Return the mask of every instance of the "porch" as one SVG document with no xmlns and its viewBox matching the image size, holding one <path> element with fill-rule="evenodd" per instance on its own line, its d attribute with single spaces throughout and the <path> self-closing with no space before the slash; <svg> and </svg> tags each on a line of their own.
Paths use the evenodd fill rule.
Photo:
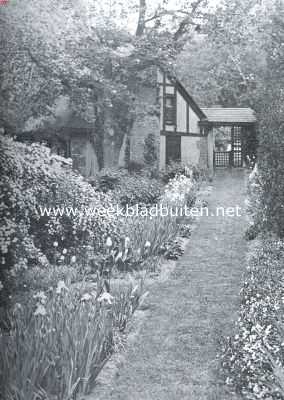
<svg viewBox="0 0 284 400">
<path fill-rule="evenodd" d="M 207 115 L 207 122 L 200 122 L 208 132 L 208 159 L 210 168 L 223 168 L 232 167 L 239 168 L 245 166 L 249 161 L 255 157 L 256 149 L 256 118 L 253 110 L 249 108 L 223 108 L 205 108 L 201 110 Z"/>
</svg>

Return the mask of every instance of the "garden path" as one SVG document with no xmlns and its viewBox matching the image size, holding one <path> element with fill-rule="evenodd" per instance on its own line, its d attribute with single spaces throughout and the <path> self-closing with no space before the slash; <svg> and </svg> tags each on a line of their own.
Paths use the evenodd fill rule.
<svg viewBox="0 0 284 400">
<path fill-rule="evenodd" d="M 148 314 L 134 340 L 128 344 L 125 356 L 125 361 L 107 390 L 97 394 L 96 399 L 115 400 L 228 400 L 235 398 L 232 394 L 228 394 L 221 382 L 217 356 L 222 338 L 231 334 L 237 317 L 241 279 L 245 266 L 246 243 L 244 238 L 245 216 L 240 217 L 204 216 L 197 221 L 197 225 L 184 254 L 179 260 L 173 273 L 167 281 L 154 284 L 151 288 L 148 303 Z M 214 180 L 213 189 L 208 199 L 209 210 L 214 212 L 217 206 L 229 207 L 238 205 L 243 208 L 245 195 L 245 172 L 240 170 L 219 171 Z"/>
</svg>

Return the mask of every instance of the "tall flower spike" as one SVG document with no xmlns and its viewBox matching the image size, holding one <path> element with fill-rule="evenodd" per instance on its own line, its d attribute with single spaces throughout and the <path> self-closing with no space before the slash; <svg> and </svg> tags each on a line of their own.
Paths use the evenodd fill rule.
<svg viewBox="0 0 284 400">
<path fill-rule="evenodd" d="M 106 245 L 107 247 L 111 247 L 112 245 L 112 241 L 110 237 L 108 237 L 106 241 Z"/>
<path fill-rule="evenodd" d="M 35 316 L 39 315 L 44 316 L 48 313 L 47 312 L 45 308 L 42 304 L 38 304 L 36 309 L 34 313 Z"/>
<path fill-rule="evenodd" d="M 127 237 L 125 239 L 125 248 L 127 249 L 129 247 L 130 243 L 130 239 L 131 238 Z"/>
<path fill-rule="evenodd" d="M 65 284 L 66 283 L 62 280 L 60 280 L 57 285 L 56 292 L 58 294 L 60 294 L 62 290 L 66 290 L 67 291 L 69 290 Z"/>
</svg>

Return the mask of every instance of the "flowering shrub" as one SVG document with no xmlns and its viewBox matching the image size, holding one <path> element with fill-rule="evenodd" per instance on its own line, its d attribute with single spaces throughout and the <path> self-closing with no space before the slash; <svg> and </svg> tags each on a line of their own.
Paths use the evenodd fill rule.
<svg viewBox="0 0 284 400">
<path fill-rule="evenodd" d="M 116 230 L 115 217 L 106 215 L 102 216 L 98 214 L 94 216 L 82 215 L 59 215 L 41 216 L 39 212 L 39 206 L 47 207 L 66 207 L 70 206 L 79 208 L 90 207 L 111 207 L 111 198 L 107 195 L 97 192 L 80 176 L 76 174 L 68 167 L 63 167 L 50 153 L 49 149 L 34 143 L 29 146 L 16 142 L 6 137 L 0 137 L 0 167 L 1 171 L 0 184 L 0 218 L 2 223 L 0 229 L 1 271 L 0 281 L 5 282 L 8 277 L 15 276 L 30 267 L 36 265 L 45 268 L 51 263 L 62 262 L 70 262 L 75 257 L 79 260 L 83 260 L 86 255 L 85 245 L 92 246 L 92 251 L 97 251 L 101 248 L 110 232 L 115 235 Z M 2 272 L 9 270 L 9 275 Z"/>
<path fill-rule="evenodd" d="M 283 266 L 284 262 L 284 242 L 276 239 L 262 239 L 252 246 L 249 259 L 248 267 L 241 295 L 242 300 L 236 335 L 229 340 L 224 350 L 222 361 L 227 377 L 227 383 L 248 399 L 260 399 L 273 400 L 284 398 L 284 278 Z"/>
<path fill-rule="evenodd" d="M 175 178 L 178 175 L 183 175 L 191 178 L 196 181 L 202 179 L 207 180 L 208 171 L 207 170 L 203 170 L 195 166 L 190 166 L 186 164 L 184 164 L 180 162 L 170 162 L 160 173 L 161 180 L 166 184 L 171 180 Z"/>
<path fill-rule="evenodd" d="M 177 206 L 183 206 L 186 204 L 189 208 L 194 203 L 196 196 L 197 187 L 197 183 L 191 178 L 187 177 L 184 175 L 177 175 L 169 181 L 165 188 L 164 195 L 162 201 L 170 205 Z"/>
</svg>

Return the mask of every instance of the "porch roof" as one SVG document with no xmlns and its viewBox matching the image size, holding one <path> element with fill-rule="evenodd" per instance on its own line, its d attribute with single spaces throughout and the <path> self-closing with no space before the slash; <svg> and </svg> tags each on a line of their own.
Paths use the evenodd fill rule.
<svg viewBox="0 0 284 400">
<path fill-rule="evenodd" d="M 239 123 L 244 124 L 252 124 L 257 122 L 256 117 L 254 111 L 250 108 L 224 108 L 221 107 L 217 108 L 201 108 L 207 118 L 209 122 L 221 124 L 221 123 L 230 124 L 235 124 Z"/>
</svg>

